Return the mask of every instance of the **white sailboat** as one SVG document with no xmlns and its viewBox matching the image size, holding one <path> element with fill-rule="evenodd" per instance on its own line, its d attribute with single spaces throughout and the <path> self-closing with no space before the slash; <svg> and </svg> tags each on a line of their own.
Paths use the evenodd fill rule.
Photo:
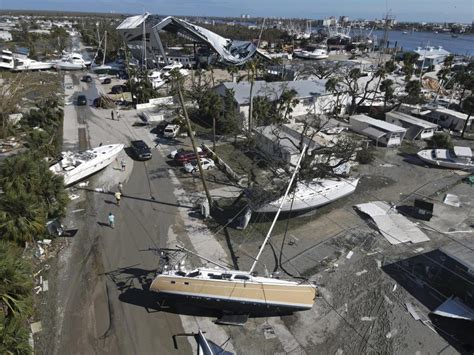
<svg viewBox="0 0 474 355">
<path fill-rule="evenodd" d="M 283 201 L 283 197 L 260 206 L 252 206 L 252 211 L 259 213 L 276 213 L 280 205 L 283 212 L 295 211 L 295 212 L 313 209 L 330 203 L 353 193 L 358 185 L 359 178 L 353 178 L 351 179 L 315 179 L 309 182 L 298 182 L 293 198 Z"/>
<path fill-rule="evenodd" d="M 173 269 L 166 268 L 156 276 L 151 285 L 149 290 L 174 298 L 195 299 L 205 304 L 210 304 L 223 312 L 231 311 L 241 315 L 265 312 L 280 312 L 284 314 L 288 312 L 307 310 L 312 308 L 316 297 L 316 286 L 310 283 L 286 280 L 270 277 L 255 276 L 254 271 L 260 257 L 268 241 L 281 209 L 277 212 L 272 224 L 250 270 L 248 271 L 230 270 L 218 264 L 219 268 L 202 267 L 189 271 L 180 266 Z M 293 181 L 297 173 L 306 148 L 304 147 L 280 207 L 285 201 Z"/>
<path fill-rule="evenodd" d="M 61 160 L 50 167 L 51 172 L 64 177 L 64 184 L 67 186 L 72 185 L 85 178 L 103 169 L 113 162 L 116 157 L 122 150 L 124 146 L 123 144 L 110 144 L 112 145 L 101 146 L 80 152 L 63 152 L 61 156 Z"/>
<path fill-rule="evenodd" d="M 430 149 L 422 150 L 416 154 L 423 161 L 433 165 L 454 169 L 458 169 L 470 171 L 474 171 L 474 162 L 471 148 L 467 147 L 455 146 L 452 150 L 444 149 Z"/>
</svg>

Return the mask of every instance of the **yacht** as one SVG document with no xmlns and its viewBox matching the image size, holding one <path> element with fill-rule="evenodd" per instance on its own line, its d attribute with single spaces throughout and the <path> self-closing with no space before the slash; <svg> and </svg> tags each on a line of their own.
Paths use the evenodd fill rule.
<svg viewBox="0 0 474 355">
<path fill-rule="evenodd" d="M 14 65 L 14 61 L 13 54 L 11 51 L 5 49 L 0 52 L 0 71 L 1 69 L 6 70 L 4 69 L 9 70 L 13 69 Z"/>
<path fill-rule="evenodd" d="M 187 300 L 197 300 L 203 308 L 207 306 L 222 311 L 223 317 L 232 313 L 236 315 L 265 314 L 287 314 L 292 312 L 311 309 L 315 301 L 317 290 L 316 286 L 308 281 L 299 281 L 287 280 L 271 277 L 258 276 L 253 272 L 268 241 L 281 209 L 281 207 L 277 212 L 270 228 L 249 271 L 231 270 L 208 259 L 202 258 L 218 267 L 203 267 L 187 270 L 181 262 L 171 268 L 167 265 L 160 271 L 151 283 L 150 290 L 173 298 L 183 298 Z M 285 202 L 291 186 L 299 167 L 306 148 L 304 147 L 284 196 L 281 201 L 280 206 Z"/>
<path fill-rule="evenodd" d="M 110 145 L 101 146 L 80 152 L 63 152 L 59 161 L 50 167 L 50 170 L 57 175 L 63 176 L 65 186 L 70 186 L 91 175 L 103 169 L 109 165 L 123 149 L 124 145 L 122 144 L 112 144 Z"/>
<path fill-rule="evenodd" d="M 312 51 L 302 50 L 295 50 L 293 54 L 296 57 L 305 59 L 309 59 L 318 60 L 325 59 L 329 58 L 327 50 L 322 48 L 317 48 Z"/>
<path fill-rule="evenodd" d="M 12 68 L 12 71 L 24 71 L 31 70 L 29 71 L 40 70 L 48 70 L 53 68 L 55 63 L 51 62 L 45 62 L 37 61 L 27 58 L 15 58 L 14 63 L 14 68 Z"/>
<path fill-rule="evenodd" d="M 71 53 L 66 55 L 63 58 L 55 64 L 55 68 L 59 70 L 80 70 L 85 69 L 89 64 L 90 66 L 90 62 L 86 62 L 83 58 L 81 54 L 77 53 Z"/>
<path fill-rule="evenodd" d="M 271 202 L 262 204 L 255 206 L 251 204 L 252 211 L 258 213 L 275 213 L 278 209 L 280 204 L 282 204 L 282 212 L 295 212 L 313 209 L 317 208 L 349 195 L 354 192 L 359 182 L 359 178 L 354 178 L 350 179 L 315 179 L 309 183 L 299 182 L 294 193 L 294 200 L 291 193 L 290 198 L 282 203 L 282 197 Z"/>
<path fill-rule="evenodd" d="M 452 169 L 459 169 L 471 171 L 474 171 L 474 163 L 471 148 L 467 147 L 455 146 L 452 150 L 444 149 L 429 149 L 423 150 L 417 153 L 417 155 L 421 160 L 430 164 Z"/>
</svg>

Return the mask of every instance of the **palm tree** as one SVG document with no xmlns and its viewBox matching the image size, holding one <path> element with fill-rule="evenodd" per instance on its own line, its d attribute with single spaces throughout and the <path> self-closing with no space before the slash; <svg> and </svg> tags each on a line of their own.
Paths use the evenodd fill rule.
<svg viewBox="0 0 474 355">
<path fill-rule="evenodd" d="M 330 77 L 326 82 L 325 86 L 325 90 L 333 94 L 335 93 L 336 95 L 336 101 L 334 106 L 334 110 L 337 118 L 339 111 L 339 94 L 340 96 L 339 85 L 340 79 L 337 77 Z"/>
<path fill-rule="evenodd" d="M 252 130 L 253 122 L 253 90 L 255 81 L 257 76 L 259 63 L 257 59 L 255 59 L 248 62 L 247 63 L 246 67 L 247 71 L 247 79 L 250 83 L 249 102 L 249 109 L 248 130 L 249 136 L 250 138 Z"/>
<path fill-rule="evenodd" d="M 470 96 L 468 96 L 463 102 L 462 108 L 468 115 L 468 116 L 463 127 L 461 137 L 464 138 L 465 132 L 469 123 L 471 116 L 474 110 L 474 96 L 472 95 Z"/>
</svg>

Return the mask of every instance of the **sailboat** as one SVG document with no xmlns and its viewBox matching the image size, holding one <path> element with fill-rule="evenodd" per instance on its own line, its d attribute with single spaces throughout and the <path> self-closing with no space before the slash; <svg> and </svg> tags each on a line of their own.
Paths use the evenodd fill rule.
<svg viewBox="0 0 474 355">
<path fill-rule="evenodd" d="M 261 246 L 253 264 L 249 271 L 231 270 L 223 266 L 204 258 L 206 260 L 218 266 L 217 268 L 201 267 L 188 271 L 181 265 L 172 269 L 165 267 L 163 271 L 159 272 L 151 283 L 150 290 L 157 293 L 175 298 L 194 299 L 204 304 L 208 304 L 224 312 L 232 312 L 238 315 L 245 315 L 261 313 L 284 314 L 311 309 L 315 301 L 317 291 L 316 286 L 307 281 L 301 282 L 279 279 L 280 278 L 258 276 L 253 272 L 266 245 L 277 220 L 282 206 L 286 199 L 300 165 L 301 161 L 306 150 L 305 146 L 299 159 L 283 199 L 264 241 Z"/>
</svg>

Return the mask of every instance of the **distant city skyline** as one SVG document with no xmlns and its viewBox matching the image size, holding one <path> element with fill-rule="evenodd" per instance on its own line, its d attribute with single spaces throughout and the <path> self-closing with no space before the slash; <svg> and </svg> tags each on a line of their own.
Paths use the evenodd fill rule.
<svg viewBox="0 0 474 355">
<path fill-rule="evenodd" d="M 0 0 L 0 9 L 37 10 L 77 11 L 88 12 L 108 12 L 134 14 L 142 13 L 146 11 L 157 15 L 238 17 L 243 14 L 248 14 L 253 17 L 311 18 L 320 19 L 331 16 L 347 16 L 351 19 L 382 19 L 388 11 L 396 20 L 404 22 L 455 22 L 472 23 L 474 16 L 474 0 L 468 0 L 334 0 L 330 1 L 314 0 L 257 0 L 156 0 L 148 3 L 144 0 L 34 0 Z"/>
</svg>

